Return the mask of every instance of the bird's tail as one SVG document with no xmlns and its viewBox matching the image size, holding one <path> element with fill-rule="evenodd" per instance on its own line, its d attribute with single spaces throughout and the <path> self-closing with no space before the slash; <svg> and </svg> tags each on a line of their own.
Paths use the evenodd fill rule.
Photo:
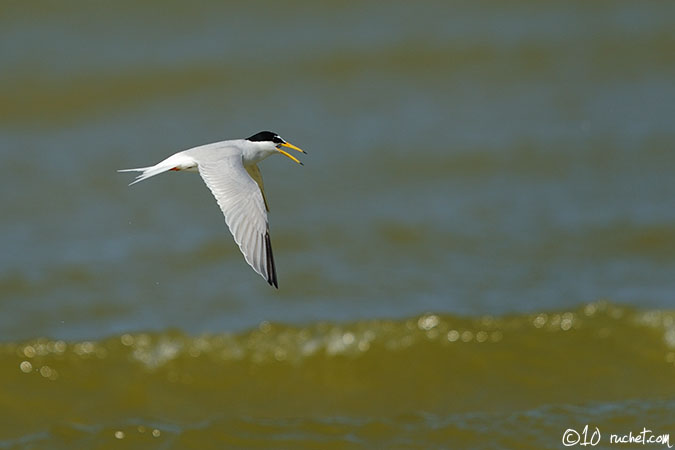
<svg viewBox="0 0 675 450">
<path fill-rule="evenodd" d="M 186 163 L 189 161 L 182 155 L 176 154 L 152 166 L 139 168 L 125 169 L 118 170 L 118 172 L 141 172 L 134 181 L 129 184 L 130 186 L 151 177 L 165 172 L 171 170 L 181 170 L 186 168 Z"/>
<path fill-rule="evenodd" d="M 130 186 L 153 176 L 157 175 L 166 171 L 171 170 L 172 167 L 160 166 L 161 163 L 154 166 L 146 167 L 142 168 L 124 169 L 118 170 L 118 172 L 142 172 L 137 175 L 136 179 L 128 185 Z"/>
</svg>

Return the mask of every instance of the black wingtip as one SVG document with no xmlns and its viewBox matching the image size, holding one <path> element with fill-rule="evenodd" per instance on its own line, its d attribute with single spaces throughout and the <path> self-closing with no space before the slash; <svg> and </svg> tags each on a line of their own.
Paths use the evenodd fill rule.
<svg viewBox="0 0 675 450">
<path fill-rule="evenodd" d="M 269 231 L 267 231 L 265 235 L 266 258 L 268 278 L 267 279 L 268 283 L 278 289 L 278 282 L 275 264 L 272 252 L 271 240 L 270 239 Z"/>
</svg>

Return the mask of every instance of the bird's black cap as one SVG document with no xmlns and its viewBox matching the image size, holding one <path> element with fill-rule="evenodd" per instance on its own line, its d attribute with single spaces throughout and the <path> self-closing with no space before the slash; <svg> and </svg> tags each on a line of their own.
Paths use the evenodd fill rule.
<svg viewBox="0 0 675 450">
<path fill-rule="evenodd" d="M 262 131 L 255 134 L 245 139 L 252 142 L 272 142 L 276 144 L 286 143 L 279 135 L 270 131 Z"/>
</svg>

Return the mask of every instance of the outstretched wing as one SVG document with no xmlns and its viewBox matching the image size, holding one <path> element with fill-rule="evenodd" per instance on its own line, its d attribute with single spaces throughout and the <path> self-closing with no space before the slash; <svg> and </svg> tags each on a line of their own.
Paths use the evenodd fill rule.
<svg viewBox="0 0 675 450">
<path fill-rule="evenodd" d="M 198 166 L 199 173 L 214 196 L 225 217 L 229 229 L 249 265 L 272 285 L 278 288 L 278 283 L 271 245 L 267 217 L 266 204 L 261 189 L 243 165 L 241 157 L 233 155 L 213 160 L 200 162 Z"/>
</svg>

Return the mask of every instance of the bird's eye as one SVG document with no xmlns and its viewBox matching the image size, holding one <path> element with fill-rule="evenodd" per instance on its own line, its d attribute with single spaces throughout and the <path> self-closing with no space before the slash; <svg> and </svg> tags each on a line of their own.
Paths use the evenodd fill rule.
<svg viewBox="0 0 675 450">
<path fill-rule="evenodd" d="M 272 140 L 274 144 L 280 144 L 284 143 L 283 139 L 282 139 L 277 135 L 275 135 Z"/>
</svg>

